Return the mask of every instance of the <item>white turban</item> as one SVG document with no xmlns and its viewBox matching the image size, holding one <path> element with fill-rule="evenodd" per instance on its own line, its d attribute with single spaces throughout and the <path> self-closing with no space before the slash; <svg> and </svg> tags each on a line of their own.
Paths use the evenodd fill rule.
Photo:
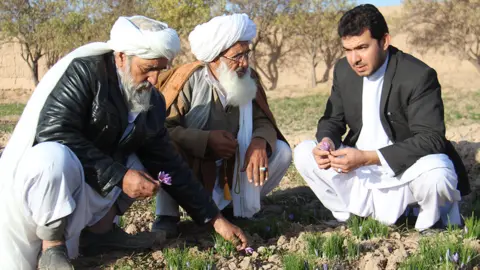
<svg viewBox="0 0 480 270">
<path fill-rule="evenodd" d="M 256 24 L 245 14 L 235 14 L 231 15 L 225 15 L 216 17 L 210 20 L 209 22 L 196 26 L 189 36 L 190 47 L 192 52 L 198 60 L 205 62 L 211 62 L 221 53 L 239 41 L 250 41 L 256 36 Z"/>
<path fill-rule="evenodd" d="M 121 17 L 116 21 L 111 30 L 110 39 L 107 43 L 111 49 L 117 52 L 122 52 L 128 55 L 134 55 L 144 59 L 152 59 L 164 57 L 171 61 L 177 55 L 180 50 L 180 40 L 175 29 L 169 28 L 167 24 L 141 16 L 133 16 L 131 17 Z M 137 21 L 142 21 L 149 29 L 144 29 L 142 25 L 138 25 Z"/>
</svg>

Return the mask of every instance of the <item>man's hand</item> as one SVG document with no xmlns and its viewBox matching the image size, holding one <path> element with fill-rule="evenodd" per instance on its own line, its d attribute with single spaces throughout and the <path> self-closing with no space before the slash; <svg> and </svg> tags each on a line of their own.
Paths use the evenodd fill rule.
<svg viewBox="0 0 480 270">
<path fill-rule="evenodd" d="M 209 132 L 208 141 L 208 147 L 213 151 L 215 156 L 225 159 L 228 159 L 235 155 L 236 150 L 238 145 L 237 141 L 230 132 L 222 130 L 214 130 Z"/>
<path fill-rule="evenodd" d="M 218 216 L 214 218 L 211 222 L 216 232 L 222 236 L 226 240 L 231 242 L 236 246 L 237 250 L 244 250 L 247 246 L 248 242 L 246 237 L 242 230 L 238 227 L 232 224 L 228 221 L 219 213 Z"/>
<path fill-rule="evenodd" d="M 380 163 L 377 153 L 374 151 L 362 151 L 355 148 L 344 148 L 336 151 L 332 151 L 329 157 L 331 166 L 335 171 L 343 173 L 347 173 L 356 169 L 362 166 L 372 165 Z"/>
<path fill-rule="evenodd" d="M 127 194 L 130 197 L 135 199 L 140 198 L 150 197 L 156 194 L 160 186 L 159 181 L 153 179 L 151 176 L 144 172 L 136 170 L 129 169 L 123 178 L 122 187 L 123 192 Z"/>
<path fill-rule="evenodd" d="M 329 158 L 330 152 L 335 150 L 335 146 L 333 142 L 330 138 L 326 137 L 324 137 L 321 141 L 321 142 L 316 145 L 312 152 L 314 156 L 315 160 L 318 165 L 319 169 L 329 169 L 331 166 L 331 162 Z M 325 150 L 325 146 L 328 146 L 328 150 Z"/>
<path fill-rule="evenodd" d="M 266 149 L 266 141 L 262 138 L 256 138 L 252 139 L 250 144 L 246 152 L 245 157 L 245 162 L 241 172 L 247 172 L 247 178 L 250 183 L 254 182 L 255 186 L 263 186 L 264 182 L 268 180 L 268 159 Z"/>
</svg>

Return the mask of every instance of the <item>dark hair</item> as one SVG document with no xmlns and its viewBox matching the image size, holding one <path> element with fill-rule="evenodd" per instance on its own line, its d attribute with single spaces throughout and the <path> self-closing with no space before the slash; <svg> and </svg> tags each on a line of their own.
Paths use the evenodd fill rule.
<svg viewBox="0 0 480 270">
<path fill-rule="evenodd" d="M 340 37 L 353 36 L 358 36 L 362 34 L 364 30 L 368 29 L 371 33 L 371 36 L 375 39 L 379 40 L 383 38 L 385 34 L 389 32 L 387 24 L 384 17 L 380 12 L 374 5 L 368 4 L 363 4 L 356 7 L 346 12 L 342 17 L 339 22 L 338 29 L 338 33 Z"/>
</svg>

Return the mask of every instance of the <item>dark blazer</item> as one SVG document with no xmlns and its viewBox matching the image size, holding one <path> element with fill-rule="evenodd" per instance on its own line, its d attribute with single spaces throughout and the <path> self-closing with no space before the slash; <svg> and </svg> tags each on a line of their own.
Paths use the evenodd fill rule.
<svg viewBox="0 0 480 270">
<path fill-rule="evenodd" d="M 165 98 L 157 91 L 153 90 L 151 97 L 151 109 L 138 115 L 131 132 L 126 138 L 121 139 L 128 123 L 128 108 L 119 85 L 112 52 L 102 55 L 74 59 L 48 97 L 40 114 L 36 137 L 36 143 L 51 141 L 66 145 L 79 159 L 83 167 L 86 182 L 100 194 L 105 195 L 116 186 L 121 186 L 123 178 L 128 169 L 126 165 L 127 157 L 134 152 L 152 176 L 156 177 L 161 170 L 172 175 L 172 186 L 162 186 L 192 217 L 197 223 L 202 224 L 218 215 L 218 209 L 208 193 L 196 179 L 186 163 L 174 147 L 164 126 L 166 111 Z"/>
<path fill-rule="evenodd" d="M 463 162 L 451 143 L 445 137 L 444 108 L 441 93 L 441 87 L 438 81 L 436 72 L 420 60 L 390 45 L 389 52 L 390 56 L 384 79 L 379 113 L 382 125 L 386 133 L 393 144 L 379 150 L 396 175 L 401 174 L 421 157 L 431 154 L 443 153 L 447 154 L 454 164 L 458 178 L 458 188 L 463 196 L 470 192 L 468 177 Z M 347 62 L 346 58 L 342 58 L 336 64 L 334 70 L 334 77 L 331 95 L 328 99 L 324 115 L 318 122 L 316 137 L 318 141 L 325 137 L 330 137 L 338 148 L 341 143 L 341 137 L 346 131 L 346 124 L 350 129 L 342 143 L 346 146 L 355 146 L 362 128 L 362 104 L 363 78 L 357 75 Z"/>
</svg>

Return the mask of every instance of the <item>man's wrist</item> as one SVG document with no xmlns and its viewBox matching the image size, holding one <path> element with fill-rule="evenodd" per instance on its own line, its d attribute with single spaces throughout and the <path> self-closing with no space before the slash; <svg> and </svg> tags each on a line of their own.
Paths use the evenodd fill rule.
<svg viewBox="0 0 480 270">
<path fill-rule="evenodd" d="M 221 213 L 218 213 L 215 217 L 210 220 L 211 225 L 214 227 L 215 227 L 215 225 L 217 222 L 218 221 L 222 219 L 223 219 L 223 217 Z"/>
<path fill-rule="evenodd" d="M 365 158 L 365 162 L 364 162 L 363 166 L 376 165 L 380 165 L 381 163 L 376 151 L 362 151 L 363 154 Z"/>
</svg>

